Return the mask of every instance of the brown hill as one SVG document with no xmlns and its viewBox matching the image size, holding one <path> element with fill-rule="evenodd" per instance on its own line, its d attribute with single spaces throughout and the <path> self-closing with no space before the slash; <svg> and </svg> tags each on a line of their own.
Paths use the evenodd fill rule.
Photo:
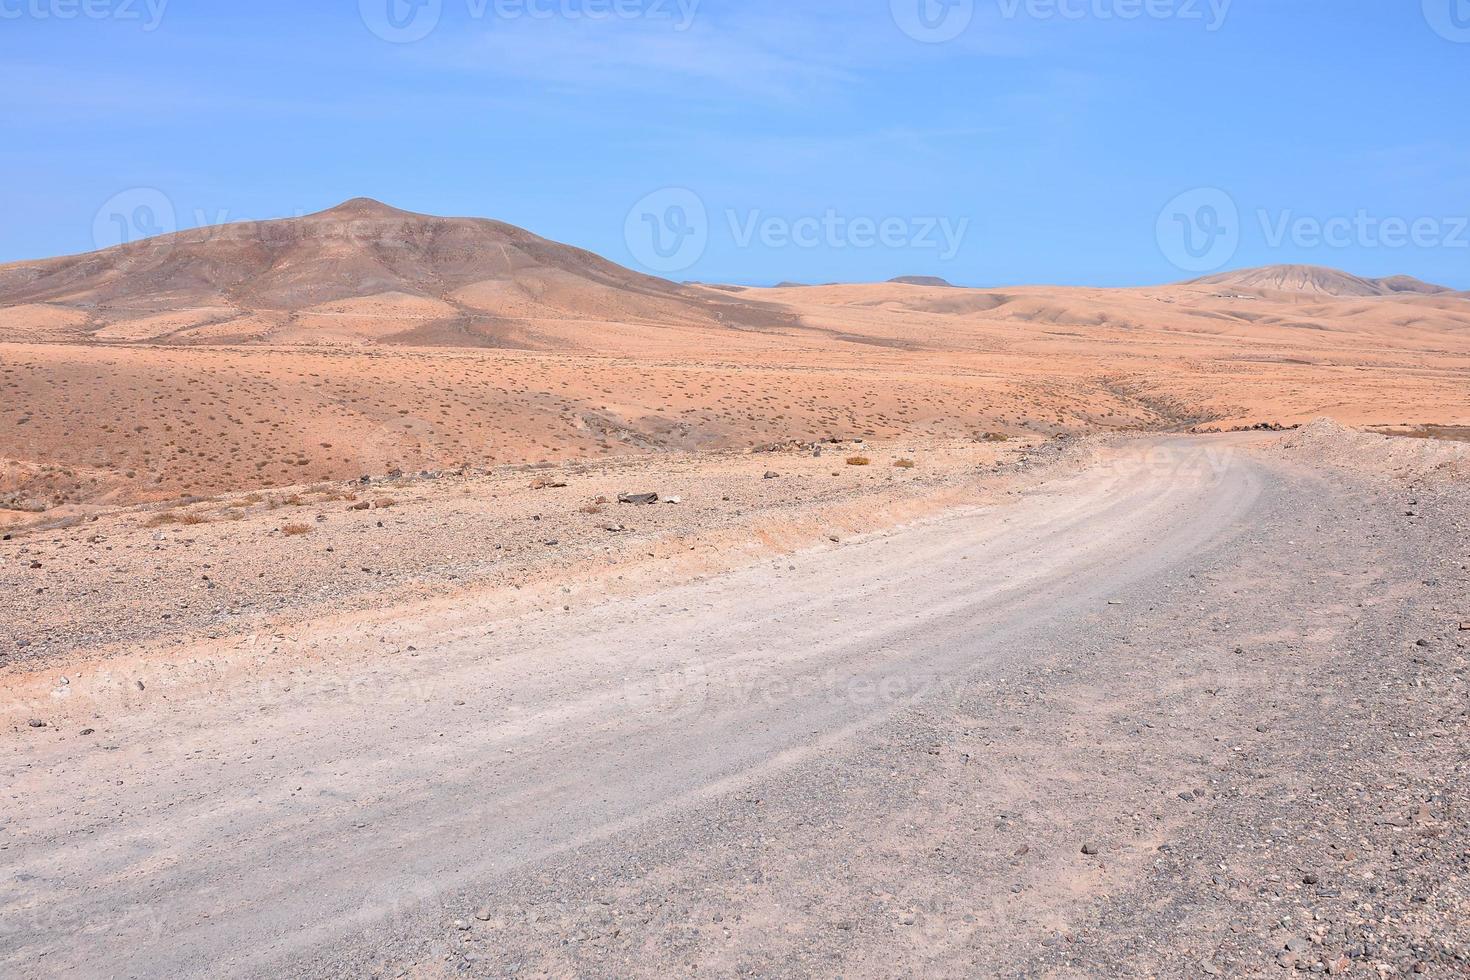
<svg viewBox="0 0 1470 980">
<path fill-rule="evenodd" d="M 398 210 L 372 200 L 360 199 L 305 217 L 194 229 L 83 255 L 0 266 L 0 339 L 192 342 L 268 341 L 278 343 L 398 341 L 461 346 L 542 347 L 537 337 L 541 324 L 568 321 L 620 324 L 652 323 L 693 327 L 766 326 L 783 320 L 778 313 L 718 292 L 676 284 L 628 270 L 587 251 L 555 243 L 508 224 L 485 219 L 432 217 Z"/>
<path fill-rule="evenodd" d="M 1414 277 L 1405 275 L 1397 275 L 1376 280 L 1378 284 L 1392 293 L 1414 293 L 1431 295 L 1450 294 L 1455 292 L 1447 287 L 1422 281 Z"/>
<path fill-rule="evenodd" d="M 901 276 L 888 280 L 889 283 L 905 285 L 911 285 L 933 287 L 952 288 L 953 284 L 940 277 L 915 275 Z"/>
<path fill-rule="evenodd" d="M 1182 285 L 1212 285 L 1259 293 L 1295 293 L 1331 297 L 1364 297 L 1389 296 L 1402 293 L 1432 294 L 1446 294 L 1454 292 L 1446 287 L 1427 283 L 1409 276 L 1394 276 L 1381 279 L 1364 278 L 1331 268 L 1306 265 L 1276 265 L 1232 271 L 1193 280 Z"/>
</svg>

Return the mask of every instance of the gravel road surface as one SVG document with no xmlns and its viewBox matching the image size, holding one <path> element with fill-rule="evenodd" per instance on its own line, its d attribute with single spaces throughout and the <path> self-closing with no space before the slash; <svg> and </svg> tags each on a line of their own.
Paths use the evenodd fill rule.
<svg viewBox="0 0 1470 980">
<path fill-rule="evenodd" d="M 691 582 L 649 583 L 647 593 L 493 623 L 422 623 L 356 672 L 231 687 L 103 717 L 90 734 L 46 728 L 6 734 L 0 840 L 0 974 L 18 977 L 668 975 L 1234 976 L 1321 973 L 1463 975 L 1470 966 L 1470 836 L 1466 829 L 1466 495 L 1463 487 L 1421 487 L 1313 466 L 1255 436 L 1169 437 L 1125 445 L 1011 500 Z"/>
</svg>

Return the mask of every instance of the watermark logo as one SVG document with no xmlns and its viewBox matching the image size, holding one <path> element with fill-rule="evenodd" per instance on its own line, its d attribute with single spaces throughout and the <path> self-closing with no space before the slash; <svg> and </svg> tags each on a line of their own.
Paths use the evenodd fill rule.
<svg viewBox="0 0 1470 980">
<path fill-rule="evenodd" d="M 1161 251 L 1172 264 L 1185 271 L 1204 273 L 1222 269 L 1235 255 L 1241 242 L 1241 224 L 1238 206 L 1231 196 L 1219 188 L 1200 188 L 1180 194 L 1168 203 L 1159 214 L 1156 226 L 1156 238 Z"/>
<path fill-rule="evenodd" d="M 165 934 L 169 924 L 162 910 L 149 905 L 133 904 L 107 909 L 101 916 L 89 909 L 39 904 L 22 907 L 17 902 L 0 921 L 0 936 L 15 947 L 81 938 L 108 937 L 138 941 L 159 941 Z"/>
<path fill-rule="evenodd" d="M 890 0 L 891 13 L 895 23 L 908 36 L 923 43 L 936 44 L 954 40 L 966 31 L 973 20 L 975 12 L 975 0 Z"/>
<path fill-rule="evenodd" d="M 666 662 L 655 656 L 646 656 L 631 664 L 624 683 L 624 693 L 627 703 L 637 712 L 665 717 L 684 718 L 698 716 L 710 708 L 712 680 L 703 662 L 694 656 Z"/>
<path fill-rule="evenodd" d="M 175 207 L 167 195 L 155 188 L 132 188 L 114 195 L 99 208 L 94 217 L 92 233 L 93 243 L 97 249 L 104 249 L 172 233 L 178 230 Z"/>
<path fill-rule="evenodd" d="M 1423 0 L 1423 10 L 1426 20 L 1435 32 L 1446 39 L 1456 43 L 1470 43 L 1470 0 Z"/>
<path fill-rule="evenodd" d="M 427 421 L 410 414 L 383 423 L 375 428 L 359 445 L 358 460 L 366 475 L 377 476 L 397 471 L 410 472 L 437 459 L 439 454 L 434 427 Z"/>
<path fill-rule="evenodd" d="M 359 0 L 360 14 L 363 22 L 372 33 L 384 41 L 397 44 L 418 42 L 429 36 L 437 27 L 442 15 L 442 0 Z"/>
<path fill-rule="evenodd" d="M 144 32 L 153 32 L 162 24 L 169 0 L 0 0 L 0 20 L 71 21 L 81 19 L 97 21 L 110 20 L 122 22 L 139 22 Z"/>
<path fill-rule="evenodd" d="M 628 213 L 625 223 L 625 241 L 632 255 L 640 265 L 655 272 L 670 273 L 686 270 L 695 265 L 703 255 L 708 245 L 710 228 L 707 209 L 702 199 L 692 191 L 684 188 L 666 188 L 645 196 Z"/>
</svg>

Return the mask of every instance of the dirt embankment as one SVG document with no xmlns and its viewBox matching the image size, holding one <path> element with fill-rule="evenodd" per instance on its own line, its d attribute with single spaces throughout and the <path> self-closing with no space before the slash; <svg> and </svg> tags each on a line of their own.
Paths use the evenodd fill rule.
<svg viewBox="0 0 1470 980">
<path fill-rule="evenodd" d="M 19 670 L 72 658 L 176 647 L 198 638 L 221 640 L 389 605 L 460 602 L 471 596 L 501 611 L 553 607 L 570 591 L 622 592 L 748 563 L 763 556 L 820 546 L 959 506 L 991 501 L 1029 483 L 1055 459 L 1088 454 L 1087 444 L 1077 441 L 966 442 L 829 443 L 746 453 L 689 454 L 507 469 L 491 474 L 442 474 L 305 486 L 217 497 L 184 505 L 133 506 L 54 526 L 10 531 L 0 543 L 0 587 L 11 597 L 0 642 L 0 663 Z M 619 503 L 622 494 L 657 493 L 658 504 Z"/>
<path fill-rule="evenodd" d="M 1470 481 L 1470 442 L 1397 435 L 1386 435 L 1349 428 L 1327 418 L 1320 418 L 1282 440 L 1278 453 L 1282 459 L 1302 458 L 1316 465 L 1346 470 L 1369 478 L 1386 478 L 1439 486 Z"/>
</svg>

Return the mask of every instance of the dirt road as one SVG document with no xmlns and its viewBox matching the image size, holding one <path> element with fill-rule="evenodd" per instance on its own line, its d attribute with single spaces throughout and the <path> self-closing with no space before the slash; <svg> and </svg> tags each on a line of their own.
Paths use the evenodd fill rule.
<svg viewBox="0 0 1470 980">
<path fill-rule="evenodd" d="M 108 711 L 100 734 L 7 733 L 0 852 L 0 972 L 7 976 L 612 975 L 681 971 L 733 974 L 1243 975 L 1287 965 L 1449 972 L 1466 967 L 1464 831 L 1465 741 L 1464 563 L 1464 493 L 1355 482 L 1290 462 L 1252 438 L 1178 439 L 1137 444 L 998 507 L 979 509 L 690 583 L 661 583 L 645 595 L 494 623 L 407 623 L 356 672 L 223 688 L 136 712 Z"/>
</svg>

